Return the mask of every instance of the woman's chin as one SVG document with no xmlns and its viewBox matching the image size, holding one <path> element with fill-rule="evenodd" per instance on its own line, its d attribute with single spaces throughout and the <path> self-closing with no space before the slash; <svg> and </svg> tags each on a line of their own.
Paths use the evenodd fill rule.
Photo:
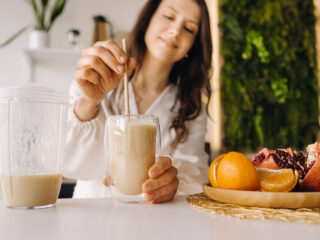
<svg viewBox="0 0 320 240">
<path fill-rule="evenodd" d="M 180 60 L 175 54 L 170 53 L 163 51 L 161 52 L 160 52 L 152 54 L 152 55 L 158 62 L 162 64 L 167 64 L 165 65 L 169 64 L 173 65 L 176 62 Z"/>
</svg>

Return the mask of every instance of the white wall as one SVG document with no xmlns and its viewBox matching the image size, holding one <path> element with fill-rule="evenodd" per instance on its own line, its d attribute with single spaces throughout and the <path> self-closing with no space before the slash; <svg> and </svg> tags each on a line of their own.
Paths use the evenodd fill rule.
<svg viewBox="0 0 320 240">
<path fill-rule="evenodd" d="M 78 28 L 81 32 L 81 37 L 80 41 L 81 45 L 88 46 L 91 40 L 93 31 L 93 23 L 92 16 L 98 14 L 105 15 L 113 24 L 115 32 L 124 31 L 129 31 L 133 25 L 139 11 L 145 2 L 145 0 L 69 0 L 63 13 L 56 21 L 50 33 L 50 37 L 51 47 L 58 48 L 64 48 L 69 47 L 67 40 L 67 31 L 71 28 Z M 19 86 L 25 84 L 25 74 L 27 73 L 25 57 L 23 53 L 23 49 L 28 47 L 28 38 L 30 29 L 8 46 L 4 48 L 0 48 L 0 87 Z M 4 41 L 16 31 L 26 25 L 33 23 L 33 15 L 30 7 L 24 0 L 0 0 L 0 42 Z M 46 70 L 42 70 L 40 75 L 36 74 L 38 78 L 34 84 L 40 83 L 40 80 L 46 78 L 46 83 L 57 80 L 46 77 Z M 68 76 L 72 77 L 71 73 L 74 69 L 68 69 Z"/>
</svg>

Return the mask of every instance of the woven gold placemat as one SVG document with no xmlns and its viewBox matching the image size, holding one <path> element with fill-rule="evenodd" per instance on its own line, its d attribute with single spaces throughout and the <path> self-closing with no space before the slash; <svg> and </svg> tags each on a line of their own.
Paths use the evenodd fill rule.
<svg viewBox="0 0 320 240">
<path fill-rule="evenodd" d="M 251 207 L 243 206 L 232 204 L 223 203 L 215 201 L 207 197 L 203 192 L 199 194 L 189 195 L 187 198 L 188 204 L 195 207 L 209 211 L 212 213 L 234 217 L 242 219 L 269 219 L 287 221 L 299 221 L 307 223 L 320 224 L 320 208 L 316 208 L 310 209 L 311 208 L 289 209 L 281 209 L 269 208 Z"/>
</svg>

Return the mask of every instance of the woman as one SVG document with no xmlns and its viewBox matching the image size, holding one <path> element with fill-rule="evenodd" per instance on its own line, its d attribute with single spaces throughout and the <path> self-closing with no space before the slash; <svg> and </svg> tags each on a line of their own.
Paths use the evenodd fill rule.
<svg viewBox="0 0 320 240">
<path fill-rule="evenodd" d="M 128 57 L 114 41 L 99 42 L 84 51 L 82 56 L 78 62 L 74 76 L 75 80 L 69 92 L 74 99 L 74 106 L 69 116 L 70 127 L 67 138 L 67 160 L 64 167 L 64 176 L 78 179 L 75 189 L 74 197 L 101 197 L 109 195 L 107 189 L 102 183 L 106 170 L 106 165 L 103 155 L 103 141 L 104 127 L 106 116 L 113 114 L 124 114 L 123 93 L 123 85 L 119 83 L 124 74 L 124 64 L 128 64 L 130 75 L 129 89 L 131 114 L 152 114 L 159 117 L 161 132 L 162 149 L 160 158 L 149 170 L 149 178 L 142 187 L 146 200 L 152 203 L 159 203 L 169 201 L 175 196 L 176 192 L 188 194 L 201 191 L 201 184 L 207 180 L 207 163 L 208 157 L 204 150 L 204 137 L 206 130 L 206 124 L 207 112 L 201 100 L 202 92 L 210 98 L 209 74 L 211 69 L 212 46 L 208 11 L 204 0 L 149 0 L 143 9 L 129 37 L 128 46 Z"/>
</svg>

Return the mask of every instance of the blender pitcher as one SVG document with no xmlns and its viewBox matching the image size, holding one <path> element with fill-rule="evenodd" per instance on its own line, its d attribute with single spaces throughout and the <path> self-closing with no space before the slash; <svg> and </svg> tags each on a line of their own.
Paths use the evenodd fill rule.
<svg viewBox="0 0 320 240">
<path fill-rule="evenodd" d="M 35 87 L 22 87 L 18 88 L 10 88 L 0 89 L 0 177 L 2 188 L 2 194 L 7 207 L 20 208 L 42 208 L 54 206 L 58 197 L 60 191 L 62 180 L 62 174 L 61 163 L 64 153 L 68 103 L 68 95 L 51 89 Z"/>
</svg>

